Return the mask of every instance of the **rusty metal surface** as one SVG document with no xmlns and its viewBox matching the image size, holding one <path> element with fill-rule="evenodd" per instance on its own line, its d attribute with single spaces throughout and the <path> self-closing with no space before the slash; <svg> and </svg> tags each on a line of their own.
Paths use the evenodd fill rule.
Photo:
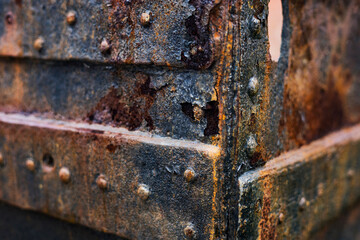
<svg viewBox="0 0 360 240">
<path fill-rule="evenodd" d="M 299 149 L 284 154 L 268 162 L 264 167 L 245 173 L 238 179 L 240 188 L 239 215 L 239 238 L 250 239 L 307 239 L 324 225 L 328 221 L 339 215 L 348 207 L 360 200 L 360 124 L 332 134 Z"/>
<path fill-rule="evenodd" d="M 3 163 L 0 170 L 0 180 L 1 184 L 0 195 L 1 200 L 23 208 L 43 212 L 70 222 L 76 222 L 92 228 L 132 239 L 183 239 L 184 229 L 189 225 L 195 225 L 198 238 L 210 238 L 213 234 L 215 210 L 213 206 L 216 194 L 214 187 L 215 175 L 214 162 L 218 158 L 219 150 L 216 146 L 165 138 L 145 136 L 140 133 L 131 133 L 126 130 L 85 124 L 79 124 L 14 115 L 0 114 L 0 146 Z M 64 183 L 59 176 L 60 169 L 65 167 L 70 171 L 70 181 Z M 192 182 L 187 182 L 183 172 L 189 168 L 194 170 L 196 175 Z M 105 184 L 101 185 L 97 179 L 104 174 Z M 28 168 L 27 159 L 34 162 L 35 168 Z M 149 191 L 144 198 L 143 183 Z"/>
<path fill-rule="evenodd" d="M 287 151 L 306 145 L 332 132 L 360 122 L 359 91 L 359 5 L 358 0 L 336 1 L 305 1 L 283 0 L 284 27 L 282 37 L 281 56 L 278 63 L 273 62 L 270 55 L 267 29 L 268 0 L 183 0 L 179 1 L 167 0 L 146 1 L 140 0 L 80 1 L 0 1 L 0 12 L 4 17 L 0 24 L 0 115 L 2 120 L 0 137 L 6 162 L 1 181 L 6 183 L 2 198 L 10 203 L 31 208 L 65 219 L 130 238 L 182 238 L 196 230 L 197 238 L 228 239 L 239 237 L 243 234 L 239 229 L 243 211 L 238 204 L 252 204 L 252 199 L 242 199 L 238 179 L 248 176 L 248 171 L 258 168 Z M 42 170 L 41 161 L 50 159 L 48 154 L 56 156 L 56 171 L 47 176 Z M 252 233 L 256 236 L 273 237 L 272 232 L 257 235 L 268 222 L 266 216 L 264 225 L 246 225 L 244 234 Z M 111 191 L 99 191 L 98 187 L 106 186 L 105 178 L 94 179 L 102 170 L 112 177 Z M 261 179 L 253 177 L 254 194 L 263 195 Z M 140 185 L 144 178 L 155 192 L 144 204 L 139 198 L 147 199 L 148 187 Z M 307 229 L 297 229 L 302 225 L 294 220 L 295 233 L 307 237 Z M 312 170 L 306 165 L 294 167 L 294 174 Z M 328 179 L 343 173 L 339 171 L 325 172 Z M 37 183 L 49 184 L 55 188 L 37 189 Z M 23 194 L 28 186 L 33 187 L 35 196 Z M 256 222 L 257 212 L 248 213 L 250 222 Z M 346 157 L 332 156 L 333 161 L 351 161 Z M 191 182 L 193 171 L 202 175 L 195 182 Z M 327 157 L 312 160 L 321 167 Z M 208 156 L 209 149 L 216 149 L 216 156 Z M 277 228 L 276 237 L 288 234 Z M 27 154 L 35 154 L 33 162 L 27 160 Z M 302 185 L 284 194 L 302 190 Z M 299 182 L 287 175 L 288 179 L 298 186 Z M 64 206 L 63 193 L 70 199 Z M 341 178 L 340 187 L 348 182 Z M 70 171 L 72 180 L 66 186 L 69 176 Z M 312 173 L 314 183 L 319 179 Z M 97 207 L 95 211 L 89 211 L 93 205 Z M 79 186 L 72 184 L 75 178 Z"/>
<path fill-rule="evenodd" d="M 216 24 L 212 23 L 212 11 L 216 4 L 212 1 L 160 0 L 153 1 L 133 0 L 83 1 L 16 1 L 4 0 L 0 2 L 1 15 L 6 16 L 6 21 L 0 21 L 0 54 L 4 56 L 31 57 L 45 59 L 71 59 L 91 61 L 101 61 L 131 64 L 140 64 L 200 68 L 205 68 L 211 65 L 214 58 L 215 44 L 213 40 L 213 35 L 216 31 Z M 75 22 L 67 22 L 67 16 L 70 10 L 75 12 Z M 149 24 L 141 23 L 141 16 L 145 13 L 150 15 Z M 101 42 L 105 39 L 108 43 L 110 50 L 100 49 Z M 35 41 L 41 37 L 44 43 L 37 47 Z"/>
</svg>

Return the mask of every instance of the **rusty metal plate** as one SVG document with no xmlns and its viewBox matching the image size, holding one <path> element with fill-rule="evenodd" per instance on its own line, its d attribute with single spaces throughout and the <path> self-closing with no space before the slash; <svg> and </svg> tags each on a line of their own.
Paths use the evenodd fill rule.
<svg viewBox="0 0 360 240">
<path fill-rule="evenodd" d="M 215 206 L 216 194 L 216 172 L 215 163 L 219 156 L 219 147 L 183 140 L 173 140 L 169 138 L 153 137 L 147 134 L 136 132 L 130 132 L 125 129 L 44 119 L 28 116 L 0 113 L 0 149 L 1 153 L 0 184 L 0 199 L 19 207 L 49 214 L 68 221 L 82 224 L 95 229 L 133 239 L 150 239 L 155 237 L 159 239 L 182 239 L 186 233 L 204 239 L 213 238 L 216 210 Z"/>
<path fill-rule="evenodd" d="M 214 46 L 213 35 L 217 30 L 211 22 L 212 9 L 217 5 L 213 1 L 161 0 L 118 0 L 96 1 L 14 1 L 6 0 L 0 2 L 0 14 L 5 17 L 4 21 L 0 21 L 0 56 L 31 57 L 45 59 L 65 59 L 122 63 L 127 64 L 140 64 L 198 68 L 206 68 L 210 66 L 214 58 Z"/>
<path fill-rule="evenodd" d="M 348 207 L 354 204 L 360 196 L 360 124 L 356 126 L 339 131 L 299 149 L 289 152 L 270 161 L 263 167 L 246 173 L 238 179 L 240 191 L 239 212 L 239 238 L 250 239 L 307 239 L 325 224 L 329 220 L 337 216 Z"/>
</svg>

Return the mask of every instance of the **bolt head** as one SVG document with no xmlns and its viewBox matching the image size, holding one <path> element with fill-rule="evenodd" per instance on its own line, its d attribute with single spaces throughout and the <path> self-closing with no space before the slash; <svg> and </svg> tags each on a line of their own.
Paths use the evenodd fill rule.
<svg viewBox="0 0 360 240">
<path fill-rule="evenodd" d="M 103 54 L 108 53 L 110 49 L 110 45 L 106 39 L 103 39 L 100 45 L 100 50 Z"/>
<path fill-rule="evenodd" d="M 196 231 L 193 225 L 191 224 L 189 224 L 189 225 L 185 227 L 184 232 L 185 236 L 189 239 L 195 239 L 196 237 Z"/>
<path fill-rule="evenodd" d="M 33 159 L 30 158 L 26 160 L 26 166 L 29 171 L 34 171 L 35 169 L 35 163 Z"/>
<path fill-rule="evenodd" d="M 142 13 L 140 18 L 140 22 L 142 26 L 148 26 L 150 23 L 151 18 L 151 14 L 150 11 L 145 11 L 147 12 Z"/>
<path fill-rule="evenodd" d="M 256 36 L 260 35 L 261 29 L 261 21 L 257 18 L 254 16 L 252 17 L 251 17 L 249 25 L 251 33 L 254 35 L 252 36 Z"/>
<path fill-rule="evenodd" d="M 33 44 L 34 48 L 38 51 L 41 51 L 43 49 L 45 41 L 43 37 L 39 37 L 34 41 L 34 46 Z"/>
<path fill-rule="evenodd" d="M 284 222 L 285 218 L 285 215 L 282 213 L 280 213 L 278 218 L 279 222 L 280 223 Z"/>
<path fill-rule="evenodd" d="M 256 140 L 254 136 L 252 135 L 250 135 L 247 141 L 247 145 L 246 150 L 249 157 L 252 157 L 256 151 L 256 149 L 258 145 Z"/>
<path fill-rule="evenodd" d="M 196 176 L 196 175 L 195 171 L 191 168 L 187 168 L 184 173 L 184 176 L 187 182 L 191 182 L 195 180 Z"/>
<path fill-rule="evenodd" d="M 66 20 L 69 25 L 71 25 L 75 24 L 76 20 L 76 12 L 72 10 L 71 10 L 67 13 L 66 18 Z"/>
<path fill-rule="evenodd" d="M 107 182 L 105 176 L 101 174 L 102 175 L 99 175 L 96 181 L 97 186 L 101 189 L 105 190 L 107 187 Z"/>
<path fill-rule="evenodd" d="M 60 179 L 63 183 L 67 183 L 71 181 L 70 180 L 71 176 L 70 171 L 68 168 L 64 167 L 62 167 L 59 172 L 59 175 Z"/>
<path fill-rule="evenodd" d="M 302 210 L 306 210 L 305 209 L 307 202 L 305 197 L 302 197 L 299 202 L 299 210 L 304 211 Z"/>
<path fill-rule="evenodd" d="M 150 190 L 148 186 L 144 184 L 140 184 L 138 188 L 137 193 L 140 198 L 145 201 L 146 200 L 149 198 L 150 194 Z"/>
<path fill-rule="evenodd" d="M 257 77 L 253 76 L 255 77 L 250 78 L 248 85 L 248 92 L 250 96 L 254 96 L 258 93 L 259 87 L 259 82 L 257 78 Z"/>
</svg>

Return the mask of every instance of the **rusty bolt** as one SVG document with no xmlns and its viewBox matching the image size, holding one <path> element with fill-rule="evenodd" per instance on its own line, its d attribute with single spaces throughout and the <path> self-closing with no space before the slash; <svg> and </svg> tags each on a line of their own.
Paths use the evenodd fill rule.
<svg viewBox="0 0 360 240">
<path fill-rule="evenodd" d="M 34 171 L 35 169 L 35 163 L 33 159 L 32 158 L 28 158 L 26 161 L 26 166 L 29 171 Z"/>
<path fill-rule="evenodd" d="M 350 179 L 354 177 L 355 175 L 355 171 L 353 169 L 349 169 L 347 172 L 347 177 Z"/>
<path fill-rule="evenodd" d="M 280 213 L 278 218 L 279 222 L 280 223 L 284 222 L 285 218 L 285 215 L 282 213 Z"/>
<path fill-rule="evenodd" d="M 256 149 L 258 145 L 256 140 L 254 136 L 251 134 L 247 140 L 247 143 L 246 150 L 249 157 L 252 157 L 256 151 Z"/>
<path fill-rule="evenodd" d="M 34 45 L 33 45 L 36 50 L 39 51 L 43 49 L 45 41 L 43 37 L 39 37 L 34 41 Z"/>
<path fill-rule="evenodd" d="M 257 78 L 257 77 L 253 76 L 255 77 L 250 78 L 248 85 L 248 92 L 250 96 L 255 96 L 257 93 L 259 89 L 259 82 Z"/>
<path fill-rule="evenodd" d="M 150 23 L 151 15 L 150 11 L 147 11 L 141 14 L 140 22 L 142 25 L 143 26 L 148 26 Z"/>
<path fill-rule="evenodd" d="M 303 196 L 300 200 L 299 205 L 299 210 L 304 211 L 302 210 L 306 210 L 305 209 L 307 202 L 305 198 Z"/>
<path fill-rule="evenodd" d="M 101 176 L 100 174 L 96 180 L 96 183 L 99 188 L 102 189 L 106 189 L 107 187 L 107 182 L 105 177 L 102 173 Z"/>
<path fill-rule="evenodd" d="M 5 20 L 8 25 L 9 23 L 9 25 L 13 23 L 14 19 L 13 14 L 12 12 L 8 12 L 5 16 Z"/>
<path fill-rule="evenodd" d="M 100 45 L 100 50 L 102 53 L 106 53 L 110 50 L 110 46 L 107 40 L 105 39 L 103 39 Z"/>
<path fill-rule="evenodd" d="M 66 20 L 69 25 L 71 25 L 75 24 L 76 20 L 76 12 L 72 10 L 71 10 L 67 13 L 66 18 Z"/>
<path fill-rule="evenodd" d="M 185 227 L 184 232 L 185 236 L 189 239 L 195 239 L 196 237 L 196 231 L 193 225 L 194 224 L 189 224 L 189 225 Z"/>
<path fill-rule="evenodd" d="M 252 34 L 255 36 L 259 35 L 261 30 L 261 21 L 257 18 L 253 16 L 250 21 L 249 26 Z"/>
<path fill-rule="evenodd" d="M 140 184 L 138 189 L 137 192 L 139 196 L 142 200 L 146 200 L 148 199 L 150 194 L 150 190 L 148 186 L 144 184 Z"/>
<path fill-rule="evenodd" d="M 191 182 L 194 181 L 194 180 L 196 176 L 196 175 L 195 171 L 191 168 L 187 168 L 184 173 L 184 176 L 187 182 Z"/>
<path fill-rule="evenodd" d="M 4 166 L 5 164 L 4 159 L 2 153 L 0 153 L 0 166 Z"/>
<path fill-rule="evenodd" d="M 64 167 L 62 167 L 59 172 L 59 176 L 61 181 L 64 183 L 68 183 L 70 181 L 71 173 L 70 175 L 70 170 L 68 168 Z"/>
</svg>

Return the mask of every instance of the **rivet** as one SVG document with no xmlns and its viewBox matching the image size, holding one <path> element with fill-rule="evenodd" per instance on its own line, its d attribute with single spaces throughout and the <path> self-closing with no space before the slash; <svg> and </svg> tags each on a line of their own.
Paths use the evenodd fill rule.
<svg viewBox="0 0 360 240">
<path fill-rule="evenodd" d="M 35 163 L 33 159 L 29 158 L 26 160 L 26 166 L 29 171 L 34 171 L 35 169 Z"/>
<path fill-rule="evenodd" d="M 98 176 L 96 180 L 96 182 L 97 186 L 101 189 L 106 189 L 107 187 L 107 182 L 105 176 L 102 174 Z"/>
<path fill-rule="evenodd" d="M 259 35 L 261 30 L 261 21 L 257 18 L 253 16 L 250 20 L 249 26 L 250 26 L 251 33 L 256 36 L 257 35 Z"/>
<path fill-rule="evenodd" d="M 6 23 L 10 25 L 11 24 L 12 24 L 14 19 L 13 16 L 12 12 L 8 12 L 5 16 L 5 19 Z"/>
<path fill-rule="evenodd" d="M 131 0 L 125 0 L 125 5 L 130 5 L 131 4 Z"/>
<path fill-rule="evenodd" d="M 33 45 L 36 50 L 39 51 L 43 49 L 45 41 L 43 37 L 39 37 L 34 41 L 34 45 Z"/>
<path fill-rule="evenodd" d="M 139 196 L 142 200 L 146 200 L 148 199 L 150 194 L 150 190 L 148 186 L 144 184 L 140 184 L 138 188 L 137 192 Z"/>
<path fill-rule="evenodd" d="M 194 224 L 189 224 L 189 225 L 185 227 L 184 232 L 185 236 L 189 239 L 195 239 L 196 237 L 196 231 L 193 225 Z"/>
<path fill-rule="evenodd" d="M 299 205 L 299 210 L 301 211 L 305 210 L 306 204 L 307 202 L 305 198 L 303 196 L 300 200 Z"/>
<path fill-rule="evenodd" d="M 71 25 L 75 24 L 76 20 L 76 12 L 72 10 L 71 10 L 67 13 L 66 18 L 66 20 L 69 25 Z"/>
<path fill-rule="evenodd" d="M 191 168 L 187 168 L 184 173 L 184 176 L 187 182 L 191 182 L 194 181 L 194 180 L 196 176 L 196 175 L 195 171 Z"/>
<path fill-rule="evenodd" d="M 151 16 L 149 15 L 151 15 L 150 11 L 147 11 L 141 14 L 140 22 L 142 25 L 143 26 L 148 26 L 150 24 L 150 20 Z"/>
<path fill-rule="evenodd" d="M 347 172 L 347 177 L 351 179 L 352 178 L 355 176 L 355 171 L 353 169 L 349 169 Z"/>
<path fill-rule="evenodd" d="M 285 215 L 282 213 L 280 213 L 278 218 L 279 222 L 280 223 L 284 222 L 285 218 Z"/>
<path fill-rule="evenodd" d="M 256 151 L 256 149 L 258 145 L 256 140 L 254 136 L 252 134 L 248 137 L 247 142 L 246 150 L 249 157 L 252 157 Z"/>
<path fill-rule="evenodd" d="M 62 167 L 59 171 L 59 175 L 60 179 L 63 183 L 67 183 L 70 182 L 70 176 L 71 178 L 70 170 L 68 168 L 64 167 Z"/>
<path fill-rule="evenodd" d="M 5 163 L 2 153 L 0 153 L 0 166 L 4 166 L 5 164 Z"/>
<path fill-rule="evenodd" d="M 257 93 L 259 89 L 259 82 L 257 78 L 257 77 L 253 76 L 255 77 L 251 77 L 248 84 L 248 92 L 250 96 L 255 96 Z"/>
<path fill-rule="evenodd" d="M 107 40 L 105 39 L 103 39 L 100 45 L 100 50 L 102 53 L 106 53 L 110 50 L 110 46 Z"/>
</svg>

